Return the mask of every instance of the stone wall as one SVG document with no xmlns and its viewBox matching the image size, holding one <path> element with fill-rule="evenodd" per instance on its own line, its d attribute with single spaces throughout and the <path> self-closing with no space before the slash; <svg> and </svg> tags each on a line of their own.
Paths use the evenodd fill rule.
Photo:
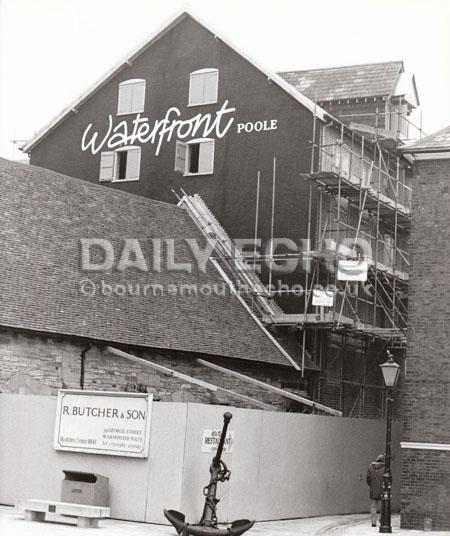
<svg viewBox="0 0 450 536">
<path fill-rule="evenodd" d="M 112 355 L 103 345 L 91 345 L 83 341 L 3 329 L 0 333 L 0 391 L 6 393 L 55 395 L 60 388 L 80 388 L 82 384 L 84 389 L 118 391 L 143 389 L 154 394 L 155 399 L 163 401 L 192 402 L 231 404 L 242 407 L 255 407 L 254 405 L 220 392 L 213 392 L 175 377 L 163 374 L 149 367 Z M 289 404 L 286 399 L 248 382 L 210 369 L 198 363 L 195 356 L 173 351 L 166 352 L 135 350 L 134 354 L 145 359 L 213 384 L 240 393 L 267 403 L 286 408 Z M 279 387 L 285 382 L 299 375 L 291 366 L 277 367 L 216 357 L 212 359 L 217 363 Z M 82 373 L 82 353 L 84 353 L 84 377 Z"/>
</svg>

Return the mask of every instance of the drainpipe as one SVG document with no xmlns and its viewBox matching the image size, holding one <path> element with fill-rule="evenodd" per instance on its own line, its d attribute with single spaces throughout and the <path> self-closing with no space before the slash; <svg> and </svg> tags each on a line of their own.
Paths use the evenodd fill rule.
<svg viewBox="0 0 450 536">
<path fill-rule="evenodd" d="M 93 347 L 90 343 L 80 354 L 81 359 L 80 374 L 80 389 L 84 390 L 85 371 L 85 367 L 86 353 Z"/>
</svg>

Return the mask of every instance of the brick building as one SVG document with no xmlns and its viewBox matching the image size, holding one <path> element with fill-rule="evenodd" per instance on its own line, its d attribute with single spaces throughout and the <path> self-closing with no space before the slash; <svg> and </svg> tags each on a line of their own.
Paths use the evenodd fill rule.
<svg viewBox="0 0 450 536">
<path fill-rule="evenodd" d="M 402 510 L 401 525 L 406 528 L 423 529 L 425 518 L 431 518 L 433 529 L 450 531 L 450 433 L 448 424 L 450 420 L 450 362 L 448 349 L 450 345 L 450 283 L 446 269 L 450 256 L 450 196 L 449 192 L 450 170 L 450 126 L 409 146 L 403 150 L 414 160 L 414 172 L 413 221 L 411 243 L 412 264 L 406 373 L 401 395 L 403 404 L 404 428 L 402 447 Z"/>
<path fill-rule="evenodd" d="M 325 77 L 297 72 L 275 74 L 260 66 L 217 32 L 186 11 L 174 16 L 164 28 L 127 56 L 23 146 L 33 164 L 117 190 L 167 202 L 177 202 L 174 193 L 199 194 L 231 239 L 247 239 L 247 259 L 261 265 L 261 280 L 271 286 L 267 292 L 258 286 L 246 287 L 248 301 L 261 322 L 300 355 L 300 387 L 313 397 L 349 415 L 380 417 L 383 413 L 383 388 L 379 367 L 387 345 L 401 359 L 405 342 L 408 272 L 408 244 L 412 184 L 410 162 L 395 151 L 405 135 L 399 135 L 398 121 L 405 122 L 418 101 L 414 78 L 405 74 L 402 62 L 329 69 Z M 367 261 L 367 279 L 356 283 L 338 279 L 339 261 Z M 314 291 L 317 286 L 330 288 L 332 302 L 313 301 Z M 262 291 L 273 304 L 263 309 L 254 308 Z M 357 126 L 347 115 L 351 113 L 358 115 Z"/>
</svg>

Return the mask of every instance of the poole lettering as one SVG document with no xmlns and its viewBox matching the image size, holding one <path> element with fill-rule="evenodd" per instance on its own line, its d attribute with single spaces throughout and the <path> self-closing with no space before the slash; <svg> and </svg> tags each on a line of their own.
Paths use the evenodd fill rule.
<svg viewBox="0 0 450 536">
<path fill-rule="evenodd" d="M 277 130 L 277 122 L 276 118 L 271 120 L 266 120 L 253 122 L 239 123 L 237 125 L 237 133 L 239 134 L 243 132 L 249 133 L 254 132 Z"/>
</svg>

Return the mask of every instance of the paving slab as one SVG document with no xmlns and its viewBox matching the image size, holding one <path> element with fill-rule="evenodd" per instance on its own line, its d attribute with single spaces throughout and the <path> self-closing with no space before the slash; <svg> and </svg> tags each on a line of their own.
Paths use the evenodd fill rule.
<svg viewBox="0 0 450 536">
<path fill-rule="evenodd" d="M 176 536 L 175 530 L 169 526 L 109 519 L 100 520 L 99 528 L 80 528 L 76 526 L 76 520 L 55 516 L 49 517 L 50 521 L 41 522 L 24 520 L 24 515 L 13 507 L 5 506 L 0 506 L 0 536 L 145 536 Z M 369 514 L 353 514 L 351 515 L 331 516 L 266 522 L 258 522 L 247 534 L 251 536 L 369 536 L 379 534 L 378 529 L 371 527 Z M 398 515 L 393 515 L 393 534 L 398 534 L 402 536 L 450 536 L 450 531 L 428 532 L 400 529 L 399 524 L 400 520 Z"/>
</svg>

